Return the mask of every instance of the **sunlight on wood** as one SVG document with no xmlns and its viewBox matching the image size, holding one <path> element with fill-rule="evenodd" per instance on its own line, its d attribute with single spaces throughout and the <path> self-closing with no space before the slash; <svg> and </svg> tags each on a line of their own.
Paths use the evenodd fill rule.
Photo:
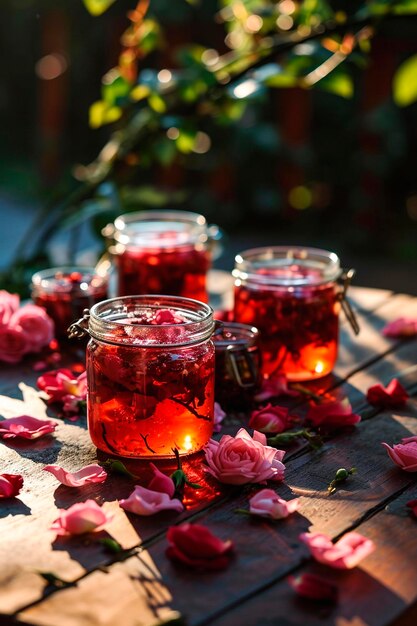
<svg viewBox="0 0 417 626">
<path fill-rule="evenodd" d="M 2 395 L 0 397 L 0 415 L 6 418 L 16 417 L 25 414 L 41 419 L 54 419 L 47 415 L 47 408 L 46 404 L 36 389 L 21 382 L 19 384 L 19 388 L 22 393 L 23 400 L 21 400 Z"/>
</svg>

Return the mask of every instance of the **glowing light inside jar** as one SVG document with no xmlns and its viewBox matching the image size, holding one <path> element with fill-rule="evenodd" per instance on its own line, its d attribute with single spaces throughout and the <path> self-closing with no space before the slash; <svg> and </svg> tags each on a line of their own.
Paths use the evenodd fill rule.
<svg viewBox="0 0 417 626">
<path fill-rule="evenodd" d="M 315 367 L 315 371 L 317 374 L 321 374 L 323 372 L 324 368 L 324 364 L 320 361 L 318 361 Z"/>
<path fill-rule="evenodd" d="M 190 435 L 186 435 L 184 441 L 183 447 L 186 451 L 190 451 L 192 448 L 193 447 L 192 444 L 191 436 Z"/>
</svg>

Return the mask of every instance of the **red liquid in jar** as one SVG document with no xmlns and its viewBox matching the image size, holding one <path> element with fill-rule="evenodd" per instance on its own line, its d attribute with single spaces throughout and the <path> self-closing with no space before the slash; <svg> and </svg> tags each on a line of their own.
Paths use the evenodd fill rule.
<svg viewBox="0 0 417 626">
<path fill-rule="evenodd" d="M 263 374 L 270 375 L 280 372 L 286 374 L 289 380 L 300 381 L 318 378 L 330 373 L 336 360 L 338 343 L 338 315 L 340 306 L 337 286 L 333 282 L 320 285 L 305 285 L 290 287 L 255 284 L 235 286 L 235 321 L 256 326 L 261 331 L 260 342 L 262 354 Z M 315 271 L 293 265 L 285 270 L 287 276 L 314 278 Z"/>
<path fill-rule="evenodd" d="M 181 454 L 189 454 L 200 450 L 208 441 L 213 431 L 214 383 L 214 345 L 210 342 L 187 346 L 160 347 L 149 345 L 143 347 L 123 345 L 111 345 L 91 339 L 87 351 L 87 373 L 89 382 L 88 409 L 89 430 L 92 441 L 99 449 L 109 453 L 127 457 L 142 457 L 173 456 L 173 448 L 177 448 Z M 122 323 L 156 324 L 155 319 L 122 320 Z M 173 333 L 179 332 L 174 326 Z"/>
<path fill-rule="evenodd" d="M 208 301 L 206 286 L 206 275 L 210 266 L 210 253 L 204 249 L 195 249 L 192 245 L 187 246 L 169 247 L 164 245 L 160 247 L 144 248 L 126 248 L 117 258 L 119 284 L 118 291 L 120 296 L 143 294 L 158 294 L 175 295 L 194 299 L 204 302 Z"/>
</svg>

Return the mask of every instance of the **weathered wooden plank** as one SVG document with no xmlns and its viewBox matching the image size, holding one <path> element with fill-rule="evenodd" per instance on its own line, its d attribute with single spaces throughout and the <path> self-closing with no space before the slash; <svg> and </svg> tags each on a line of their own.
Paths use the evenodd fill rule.
<svg viewBox="0 0 417 626">
<path fill-rule="evenodd" d="M 385 413 L 361 424 L 351 435 L 345 433 L 332 442 L 319 454 L 306 455 L 289 463 L 286 484 L 278 487 L 278 492 L 286 498 L 295 493 L 300 497 L 299 513 L 277 524 L 241 517 L 234 513 L 236 507 L 247 507 L 247 495 L 240 495 L 199 514 L 195 521 L 206 524 L 222 538 L 233 538 L 236 544 L 236 560 L 227 571 L 216 574 L 198 574 L 175 567 L 165 557 L 165 539 L 161 539 L 146 547 L 157 573 L 156 578 L 170 590 L 172 597 L 168 606 L 178 610 L 186 616 L 189 624 L 200 624 L 251 595 L 284 576 L 306 558 L 306 549 L 298 541 L 298 533 L 311 529 L 325 532 L 334 537 L 344 532 L 413 482 L 412 476 L 393 467 L 380 443 L 382 437 L 392 442 L 417 431 L 417 414 L 402 416 Z M 59 592 L 23 613 L 25 620 L 47 625 L 46 616 L 54 614 L 58 607 L 58 597 L 83 611 L 85 606 L 90 604 L 89 593 L 86 588 L 88 576 L 74 587 Z M 341 465 L 358 467 L 358 474 L 353 477 L 329 498 L 326 488 L 336 471 Z M 139 558 L 128 559 L 126 567 L 137 567 L 139 581 L 147 570 Z M 68 625 L 77 624 L 78 614 L 73 613 Z M 133 610 L 142 611 L 143 596 Z M 124 593 L 122 585 L 120 595 Z"/>
</svg>

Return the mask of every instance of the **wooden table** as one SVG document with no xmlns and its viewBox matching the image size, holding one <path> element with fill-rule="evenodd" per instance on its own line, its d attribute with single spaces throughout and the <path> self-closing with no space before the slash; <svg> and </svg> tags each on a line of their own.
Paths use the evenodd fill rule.
<svg viewBox="0 0 417 626">
<path fill-rule="evenodd" d="M 204 479 L 201 458 L 186 463 L 192 478 L 205 483 L 197 498 L 187 500 L 188 510 L 182 515 L 167 513 L 147 518 L 125 514 L 116 501 L 129 495 L 135 483 L 130 478 L 112 474 L 105 483 L 72 490 L 59 484 L 51 474 L 41 471 L 45 464 L 56 463 L 74 471 L 98 458 L 87 434 L 85 421 L 61 421 L 54 435 L 31 443 L 0 443 L 1 472 L 24 474 L 25 486 L 18 499 L 0 502 L 0 624 L 36 624 L 44 626 L 148 626 L 176 619 L 190 625 L 214 624 L 218 626 L 317 625 L 353 626 L 394 624 L 404 626 L 417 624 L 417 521 L 406 508 L 406 502 L 417 497 L 416 475 L 404 472 L 392 464 L 380 442 L 396 443 L 406 436 L 417 435 L 417 404 L 411 398 L 404 410 L 378 411 L 367 404 L 365 394 L 370 385 L 398 377 L 411 394 L 417 390 L 417 339 L 397 340 L 384 337 L 380 331 L 385 324 L 399 316 L 417 316 L 417 298 L 379 290 L 355 288 L 351 294 L 363 330 L 355 338 L 346 323 L 342 323 L 340 356 L 334 374 L 310 386 L 320 394 L 330 390 L 337 397 L 347 396 L 363 421 L 356 427 L 333 436 L 317 453 L 302 445 L 287 448 L 285 483 L 273 486 L 283 498 L 300 497 L 300 511 L 284 521 L 273 523 L 235 514 L 237 508 L 247 508 L 249 489 L 224 489 Z M 174 566 L 165 556 L 167 526 L 186 520 L 205 524 L 222 539 L 233 538 L 237 552 L 229 568 L 219 573 L 200 573 Z M 48 529 L 58 510 L 92 497 L 115 515 L 113 520 L 99 536 L 113 536 L 126 549 L 138 547 L 131 554 L 112 555 L 93 537 L 59 539 Z M 326 532 L 334 539 L 353 529 L 374 540 L 377 549 L 352 571 L 336 571 L 314 563 L 297 537 L 306 530 Z M 46 415 L 44 404 L 33 390 L 37 374 L 33 372 L 31 360 L 17 367 L 3 365 L 0 412 L 5 418 L 27 412 L 41 417 Z M 336 582 L 341 595 L 337 604 L 328 606 L 297 598 L 286 580 L 289 574 L 309 571 Z M 339 467 L 356 467 L 358 472 L 329 497 L 326 487 Z M 38 572 L 50 572 L 68 583 L 61 588 L 47 583 Z M 235 417 L 229 419 L 224 432 L 235 432 L 240 424 Z M 297 399 L 293 411 L 301 416 L 307 405 Z M 142 466 L 144 485 L 148 480 Z"/>
</svg>

